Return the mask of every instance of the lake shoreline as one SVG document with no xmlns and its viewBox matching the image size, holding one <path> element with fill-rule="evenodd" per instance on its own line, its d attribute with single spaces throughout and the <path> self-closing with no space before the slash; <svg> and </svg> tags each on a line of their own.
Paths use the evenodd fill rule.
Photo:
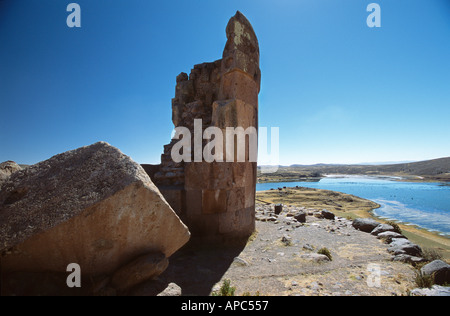
<svg viewBox="0 0 450 316">
<path fill-rule="evenodd" d="M 403 182 L 424 183 L 438 183 L 446 186 L 450 186 L 450 179 L 442 178 L 434 176 L 424 176 L 397 174 L 323 174 L 325 175 L 312 177 L 306 176 L 304 177 L 295 175 L 275 177 L 273 178 L 267 178 L 267 176 L 259 175 L 256 183 L 271 183 L 294 182 L 318 182 L 324 178 L 335 177 L 337 178 L 342 177 L 363 177 L 379 179 L 389 179 L 393 181 Z"/>
<path fill-rule="evenodd" d="M 337 216 L 349 218 L 372 218 L 380 222 L 385 223 L 390 221 L 374 214 L 375 210 L 381 207 L 381 205 L 372 200 L 341 192 L 314 188 L 298 187 L 287 187 L 270 190 L 256 192 L 256 200 L 262 202 L 276 204 L 281 203 L 286 205 L 301 206 L 309 208 L 323 209 L 327 209 L 335 213 Z M 419 245 L 424 249 L 429 248 L 439 251 L 446 260 L 450 259 L 450 239 L 439 234 L 439 232 L 431 231 L 411 223 L 396 220 L 407 238 Z M 272 182 L 275 184 L 280 182 Z"/>
</svg>

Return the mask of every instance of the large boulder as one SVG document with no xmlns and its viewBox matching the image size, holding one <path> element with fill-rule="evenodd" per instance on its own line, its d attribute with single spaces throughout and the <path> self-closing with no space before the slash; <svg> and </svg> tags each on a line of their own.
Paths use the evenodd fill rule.
<svg viewBox="0 0 450 316">
<path fill-rule="evenodd" d="M 372 230 L 371 234 L 377 236 L 381 233 L 388 232 L 395 232 L 395 228 L 392 226 L 388 224 L 380 224 Z"/>
<path fill-rule="evenodd" d="M 298 212 L 294 217 L 297 221 L 301 223 L 305 223 L 306 221 L 306 213 L 302 211 L 298 211 Z"/>
<path fill-rule="evenodd" d="M 395 256 L 403 254 L 419 257 L 422 255 L 422 251 L 420 247 L 417 245 L 406 239 L 402 238 L 394 238 L 391 243 L 388 249 L 389 252 L 394 254 Z"/>
<path fill-rule="evenodd" d="M 407 239 L 406 237 L 396 232 L 390 231 L 385 231 L 387 232 L 378 233 L 377 235 L 377 239 L 380 239 L 385 241 L 385 243 L 390 244 L 394 239 L 399 238 Z"/>
<path fill-rule="evenodd" d="M 115 148 L 104 142 L 100 142 L 92 145 L 63 153 L 13 174 L 4 184 L 0 193 L 0 249 L 3 272 L 24 271 L 42 271 L 65 272 L 69 263 L 80 264 L 82 276 L 103 275 L 110 275 L 120 267 L 147 253 L 161 253 L 167 258 L 187 242 L 190 236 L 189 231 L 170 207 L 141 166 Z"/>
<path fill-rule="evenodd" d="M 274 207 L 274 212 L 277 216 L 278 215 L 282 212 L 283 208 L 283 205 L 281 204 L 276 204 Z"/>
<path fill-rule="evenodd" d="M 426 259 L 405 254 L 398 254 L 392 258 L 392 261 L 396 261 L 400 262 L 409 263 L 414 265 L 420 263 L 426 262 Z"/>
<path fill-rule="evenodd" d="M 325 209 L 324 208 L 321 212 L 321 216 L 326 219 L 333 220 L 335 219 L 335 217 L 334 213 L 331 212 Z"/>
<path fill-rule="evenodd" d="M 364 232 L 371 233 L 380 223 L 372 219 L 368 218 L 358 218 L 353 221 L 352 226 L 356 229 L 360 230 Z"/>
<path fill-rule="evenodd" d="M 441 260 L 436 260 L 422 267 L 421 270 L 422 274 L 426 276 L 429 276 L 433 277 L 434 281 L 435 284 L 444 285 L 442 284 L 450 283 L 450 265 L 445 262 Z"/>
<path fill-rule="evenodd" d="M 13 173 L 22 169 L 18 164 L 12 161 L 5 161 L 7 162 L 0 163 L 0 188 L 2 184 L 3 183 L 13 174 Z"/>
<path fill-rule="evenodd" d="M 417 288 L 411 291 L 411 296 L 430 296 L 434 297 L 439 296 L 446 296 L 446 297 L 450 296 L 450 287 L 446 287 L 437 285 L 433 285 L 431 289 L 427 288 Z"/>
</svg>

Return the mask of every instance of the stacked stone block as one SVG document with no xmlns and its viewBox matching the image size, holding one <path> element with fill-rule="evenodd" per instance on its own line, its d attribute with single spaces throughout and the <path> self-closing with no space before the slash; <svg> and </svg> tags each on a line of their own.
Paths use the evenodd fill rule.
<svg viewBox="0 0 450 316">
<path fill-rule="evenodd" d="M 248 236 L 253 232 L 255 225 L 255 195 L 257 163 L 250 160 L 249 137 L 247 137 L 244 161 L 227 161 L 224 153 L 223 162 L 194 162 L 193 149 L 191 162 L 174 163 L 170 156 L 172 147 L 179 140 L 174 140 L 166 146 L 158 170 L 153 175 L 153 179 L 166 199 L 187 225 L 194 236 L 215 236 L 223 239 Z M 194 145 L 194 119 L 202 119 L 202 131 L 211 126 L 219 127 L 223 131 L 225 148 L 227 127 L 241 127 L 245 130 L 249 127 L 258 128 L 258 94 L 260 89 L 259 48 L 255 32 L 245 16 L 238 12 L 230 20 L 226 28 L 227 42 L 221 59 L 214 62 L 195 65 L 190 74 L 182 73 L 177 77 L 177 81 L 175 97 L 172 101 L 172 120 L 175 127 L 186 126 L 191 132 Z M 208 141 L 203 140 L 203 149 Z"/>
</svg>

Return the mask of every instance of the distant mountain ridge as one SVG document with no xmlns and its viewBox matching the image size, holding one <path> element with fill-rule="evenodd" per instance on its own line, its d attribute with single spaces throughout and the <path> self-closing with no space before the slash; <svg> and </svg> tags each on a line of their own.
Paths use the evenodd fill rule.
<svg viewBox="0 0 450 316">
<path fill-rule="evenodd" d="M 355 164 L 351 165 L 337 164 L 294 165 L 288 167 L 280 166 L 278 172 L 273 175 L 263 175 L 269 182 L 271 178 L 288 178 L 292 180 L 299 177 L 304 178 L 322 176 L 326 174 L 340 174 L 383 175 L 402 176 L 412 180 L 417 179 L 422 179 L 432 181 L 450 181 L 450 157 L 441 158 L 417 162 L 399 163 L 376 165 L 359 165 Z"/>
<path fill-rule="evenodd" d="M 382 162 L 366 162 L 347 164 L 327 163 L 319 163 L 311 165 L 299 164 L 295 164 L 288 166 L 291 167 L 297 167 L 316 166 L 342 166 L 344 165 L 349 166 L 353 165 L 354 166 L 372 166 L 387 165 L 402 164 L 418 162 L 419 161 L 386 161 Z"/>
<path fill-rule="evenodd" d="M 322 165 L 322 164 L 310 166 L 303 166 L 299 168 L 320 169 L 321 172 L 328 173 L 347 173 L 354 174 L 363 171 L 366 173 L 370 172 L 379 173 L 403 173 L 411 175 L 436 175 L 450 173 L 450 157 L 447 157 L 430 160 L 407 163 L 400 163 L 381 165 L 338 165 L 340 164 L 332 165 Z"/>
</svg>

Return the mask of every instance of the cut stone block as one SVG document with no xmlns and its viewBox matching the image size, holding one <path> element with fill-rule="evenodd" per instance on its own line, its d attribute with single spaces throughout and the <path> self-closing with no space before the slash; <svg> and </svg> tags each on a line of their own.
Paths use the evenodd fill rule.
<svg viewBox="0 0 450 316">
<path fill-rule="evenodd" d="M 100 142 L 92 145 L 63 153 L 13 174 L 4 185 L 0 194 L 0 252 L 7 255 L 2 257 L 2 271 L 42 271 L 65 272 L 69 263 L 79 263 L 83 275 L 110 274 L 121 266 L 142 255 L 152 252 L 159 252 L 168 257 L 185 244 L 190 236 L 189 231 L 165 200 L 140 165 L 136 163 L 117 149 L 104 142 Z"/>
<path fill-rule="evenodd" d="M 257 127 L 257 109 L 256 105 L 250 104 L 245 102 L 241 100 L 226 100 L 224 101 L 215 101 L 212 106 L 213 107 L 212 120 L 212 125 L 220 128 L 224 130 L 224 140 L 226 136 L 225 132 L 227 127 L 241 127 L 245 130 L 249 127 Z"/>
<path fill-rule="evenodd" d="M 227 212 L 227 206 L 228 194 L 226 190 L 203 190 L 202 203 L 202 210 L 203 214 L 211 214 L 222 213 Z"/>
</svg>

